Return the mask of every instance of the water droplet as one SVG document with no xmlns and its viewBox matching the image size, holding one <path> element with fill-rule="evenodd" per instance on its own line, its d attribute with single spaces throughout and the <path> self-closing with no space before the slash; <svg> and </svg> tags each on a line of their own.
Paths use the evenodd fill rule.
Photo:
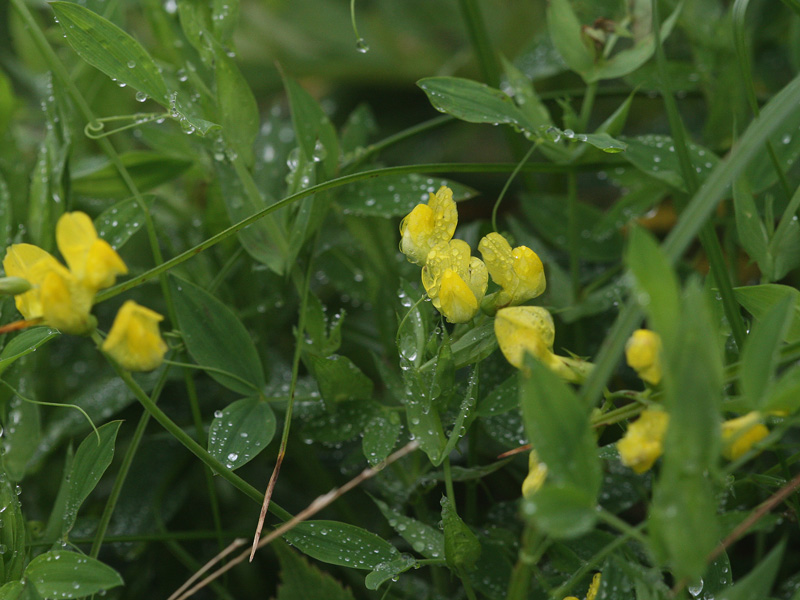
<svg viewBox="0 0 800 600">
<path fill-rule="evenodd" d="M 368 52 L 370 48 L 369 47 L 363 38 L 359 38 L 356 43 L 356 47 L 357 51 L 364 54 Z"/>
<path fill-rule="evenodd" d="M 136 102 L 137 101 L 141 103 L 141 102 L 145 102 L 148 98 L 147 94 L 143 92 L 139 91 L 137 91 L 135 95 Z"/>
</svg>

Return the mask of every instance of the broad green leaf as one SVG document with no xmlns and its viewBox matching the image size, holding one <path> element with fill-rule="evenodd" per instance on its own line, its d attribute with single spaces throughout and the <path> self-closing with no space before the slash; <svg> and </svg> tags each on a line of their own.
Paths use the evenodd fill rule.
<svg viewBox="0 0 800 600">
<path fill-rule="evenodd" d="M 276 420 L 272 409 L 267 402 L 257 397 L 251 397 L 238 400 L 230 404 L 221 411 L 216 411 L 209 430 L 208 445 L 209 453 L 233 471 L 256 457 L 271 441 L 276 431 Z"/>
<path fill-rule="evenodd" d="M 391 527 L 417 552 L 426 558 L 433 559 L 442 558 L 445 554 L 445 547 L 444 536 L 441 531 L 403 514 L 391 508 L 383 502 L 373 498 L 375 502 Z"/>
<path fill-rule="evenodd" d="M 325 173 L 328 178 L 332 178 L 338 169 L 340 150 L 336 132 L 328 117 L 314 98 L 294 80 L 288 77 L 284 77 L 284 83 L 290 104 L 293 123 L 299 146 L 307 161 L 321 162 Z"/>
<path fill-rule="evenodd" d="M 0 600 L 16 600 L 21 597 L 22 593 L 26 590 L 24 584 L 20 581 L 10 581 L 0 587 Z"/>
<path fill-rule="evenodd" d="M 554 45 L 570 69 L 580 74 L 588 73 L 594 67 L 595 55 L 593 48 L 589 47 L 589 42 L 582 34 L 582 26 L 571 6 L 569 0 L 551 0 L 547 9 L 547 27 Z"/>
<path fill-rule="evenodd" d="M 193 0 L 178 0 L 177 3 L 180 25 L 189 43 L 198 51 L 204 62 L 209 63 L 213 60 L 214 54 L 212 50 L 209 35 L 212 28 L 208 2 L 197 2 Z"/>
<path fill-rule="evenodd" d="M 531 123 L 538 127 L 547 127 L 554 124 L 549 112 L 536 93 L 532 82 L 512 63 L 501 55 L 502 64 L 509 88 L 509 93 L 513 96 L 515 103 L 522 112 L 526 114 Z"/>
<path fill-rule="evenodd" d="M 765 558 L 744 577 L 739 580 L 731 587 L 722 591 L 717 597 L 721 600 L 749 600 L 757 598 L 767 598 L 779 569 L 786 545 L 785 537 Z"/>
<path fill-rule="evenodd" d="M 46 327 L 35 327 L 24 331 L 17 335 L 5 346 L 0 354 L 0 374 L 12 364 L 12 363 L 35 350 L 60 334 L 57 330 Z"/>
<path fill-rule="evenodd" d="M 522 508 L 522 514 L 533 522 L 544 532 L 556 538 L 574 538 L 585 534 L 592 530 L 597 518 L 595 506 L 595 498 L 579 487 L 568 483 L 562 483 L 551 485 L 546 485 L 535 493 L 532 497 L 523 501 Z"/>
<path fill-rule="evenodd" d="M 737 301 L 758 320 L 762 319 L 767 313 L 787 295 L 792 297 L 794 304 L 794 317 L 789 328 L 784 337 L 784 341 L 791 343 L 800 340 L 800 292 L 792 287 L 776 284 L 764 284 L 755 286 L 739 287 L 734 290 Z"/>
<path fill-rule="evenodd" d="M 308 355 L 306 359 L 319 387 L 322 398 L 328 403 L 335 403 L 348 400 L 368 399 L 372 396 L 373 388 L 373 382 L 347 357 L 335 354 L 324 358 L 316 355 Z"/>
<path fill-rule="evenodd" d="M 475 396 L 479 388 L 478 379 L 478 372 L 474 370 L 469 379 L 468 387 L 461 401 L 458 412 L 448 437 L 447 443 L 442 451 L 439 461 L 434 461 L 434 465 L 437 466 L 455 449 L 459 441 L 467 432 L 470 426 L 476 417 L 475 408 L 477 400 Z"/>
<path fill-rule="evenodd" d="M 135 197 L 118 202 L 101 213 L 94 221 L 95 226 L 99 237 L 105 239 L 114 249 L 118 250 L 138 231 L 144 226 L 144 214 Z M 144 199 L 149 205 L 155 198 L 147 194 Z"/>
<path fill-rule="evenodd" d="M 217 40 L 223 43 L 227 43 L 231 40 L 239 18 L 239 0 L 213 0 L 211 7 L 211 19 L 214 33 Z"/>
<path fill-rule="evenodd" d="M 680 320 L 680 302 L 678 281 L 676 275 L 667 258 L 655 239 L 646 230 L 637 227 L 632 230 L 626 256 L 626 262 L 635 279 L 636 295 L 637 301 L 648 314 L 652 328 L 659 333 L 667 346 L 671 344 L 676 334 L 676 328 Z"/>
<path fill-rule="evenodd" d="M 340 522 L 320 520 L 303 522 L 285 534 L 284 538 L 304 554 L 326 563 L 358 569 L 373 570 L 378 564 L 399 558 L 400 554 L 394 546 L 378 536 L 360 527 Z"/>
<path fill-rule="evenodd" d="M 478 416 L 490 416 L 507 412 L 516 408 L 519 406 L 519 392 L 518 390 L 519 380 L 516 374 L 504 381 L 489 392 L 484 398 L 479 401 L 477 412 Z"/>
<path fill-rule="evenodd" d="M 4 581 L 9 581 L 21 578 L 25 564 L 28 559 L 28 553 L 25 549 L 26 543 L 26 523 L 14 484 L 9 478 L 4 471 L 0 471 L 2 475 L 0 482 L 0 510 L 3 526 L 0 530 L 0 544 L 5 550 L 0 557 Z M 2 598 L 2 590 L 0 590 L 0 598 Z"/>
<path fill-rule="evenodd" d="M 568 142 L 582 142 L 587 143 L 607 153 L 617 153 L 622 152 L 628 147 L 625 142 L 615 139 L 605 132 L 585 134 L 586 133 L 576 133 L 570 129 L 562 130 L 554 126 L 550 126 L 547 130 L 547 135 L 555 142 L 561 141 L 562 139 Z"/>
<path fill-rule="evenodd" d="M 301 431 L 304 439 L 329 444 L 336 444 L 353 439 L 361 434 L 368 423 L 379 410 L 376 404 L 367 400 L 343 401 L 327 406 L 320 402 L 317 397 L 313 403 L 295 404 L 295 413 L 302 421 Z"/>
<path fill-rule="evenodd" d="M 740 383 L 745 400 L 752 409 L 759 409 L 769 392 L 780 355 L 781 344 L 791 323 L 795 311 L 792 297 L 786 296 L 769 310 L 753 327 L 745 342 L 741 357 L 740 368 Z"/>
<path fill-rule="evenodd" d="M 442 525 L 444 533 L 444 544 L 445 558 L 448 566 L 455 571 L 468 570 L 474 566 L 481 554 L 481 545 L 477 537 L 463 521 L 457 513 L 447 497 L 442 497 L 441 501 L 442 511 Z"/>
<path fill-rule="evenodd" d="M 627 144 L 626 152 L 621 155 L 638 169 L 656 179 L 660 180 L 681 191 L 686 191 L 685 185 L 672 138 L 664 135 L 646 135 L 633 138 L 622 138 Z M 701 184 L 721 160 L 712 151 L 690 142 L 687 146 L 691 162 L 697 173 Z"/>
<path fill-rule="evenodd" d="M 470 329 L 455 341 L 451 345 L 454 365 L 456 370 L 477 362 L 481 361 L 494 351 L 497 346 L 497 342 L 494 333 L 494 321 L 490 319 L 475 327 Z"/>
<path fill-rule="evenodd" d="M 415 174 L 408 175 L 391 175 L 374 177 L 344 186 L 336 201 L 342 208 L 343 213 L 358 216 L 394 217 L 407 215 L 418 204 L 428 202 L 430 192 L 434 193 L 442 186 L 448 186 L 453 192 L 454 200 L 458 202 L 475 197 L 478 193 L 472 188 L 450 180 Z"/>
<path fill-rule="evenodd" d="M 63 520 L 62 532 L 68 533 L 73 527 L 81 505 L 96 486 L 113 459 L 116 437 L 122 421 L 114 421 L 98 428 L 99 441 L 94 432 L 90 433 L 79 446 L 72 461 L 69 478 L 69 488 L 67 494 Z"/>
<path fill-rule="evenodd" d="M 540 127 L 519 109 L 508 95 L 499 90 L 471 80 L 452 77 L 429 77 L 418 81 L 417 85 L 425 92 L 434 108 L 462 120 L 474 123 L 507 124 L 536 137 L 541 137 Z"/>
<path fill-rule="evenodd" d="M 397 411 L 387 409 L 379 412 L 369 421 L 364 430 L 362 440 L 363 453 L 370 465 L 374 466 L 384 460 L 394 448 L 402 429 L 401 421 Z"/>
<path fill-rule="evenodd" d="M 755 260 L 766 277 L 773 281 L 773 258 L 769 251 L 769 237 L 766 229 L 759 215 L 750 187 L 744 179 L 740 179 L 733 185 L 733 196 L 737 231 L 741 245 L 751 258 Z"/>
<path fill-rule="evenodd" d="M 3 454 L 3 461 L 6 472 L 12 481 L 19 481 L 23 479 L 28 469 L 31 458 L 35 453 L 38 441 L 41 435 L 41 410 L 39 405 L 25 401 L 15 394 L 7 404 L 7 412 L 5 416 L 2 446 Z M 26 374 L 22 373 L 24 367 L 14 371 L 14 375 L 19 377 L 18 381 L 9 381 L 23 394 L 30 396 L 32 392 L 30 379 L 32 372 Z"/>
<path fill-rule="evenodd" d="M 81 598 L 123 585 L 122 577 L 112 568 L 95 559 L 85 555 L 63 550 L 56 550 L 39 555 L 29 563 L 25 570 L 25 578 L 33 584 L 39 594 L 45 597 L 64 598 L 64 599 Z"/>
<path fill-rule="evenodd" d="M 223 132 L 226 139 L 243 158 L 248 168 L 254 164 L 253 145 L 259 129 L 259 116 L 257 103 L 250 88 L 236 64 L 226 53 L 221 46 L 215 44 L 215 66 L 217 99 Z"/>
<path fill-rule="evenodd" d="M 791 414 L 800 408 L 800 367 L 796 366 L 783 373 L 765 398 L 761 409 L 766 412 L 773 411 L 784 411 Z"/>
<path fill-rule="evenodd" d="M 435 407 L 428 406 L 427 409 L 413 392 L 405 402 L 408 431 L 420 442 L 420 447 L 428 456 L 432 463 L 439 464 L 442 458 L 442 452 L 447 442 L 438 411 Z"/>
<path fill-rule="evenodd" d="M 14 94 L 12 85 L 9 79 L 4 72 L 0 69 L 0 137 L 4 134 L 7 129 L 18 103 L 17 99 Z"/>
<path fill-rule="evenodd" d="M 278 557 L 281 567 L 280 574 L 281 584 L 278 588 L 276 600 L 306 600 L 312 598 L 323 598 L 327 600 L 353 600 L 353 594 L 328 574 L 309 564 L 306 559 L 283 544 L 274 544 L 274 549 Z"/>
<path fill-rule="evenodd" d="M 192 166 L 192 161 L 182 158 L 149 151 L 130 151 L 121 155 L 120 159 L 140 192 L 146 192 L 164 183 L 174 180 Z M 94 161 L 83 168 L 79 168 L 73 173 L 71 181 L 73 193 L 80 195 L 92 197 L 127 198 L 131 196 L 132 192 L 119 173 L 116 167 L 107 160 L 100 162 Z"/>
<path fill-rule="evenodd" d="M 341 151 L 343 155 L 344 162 L 350 162 L 358 158 L 362 149 L 366 146 L 371 136 L 377 133 L 378 127 L 373 111 L 367 103 L 361 103 L 350 113 L 341 129 L 340 136 Z"/>
<path fill-rule="evenodd" d="M 130 35 L 103 17 L 80 5 L 72 2 L 59 1 L 49 3 L 60 23 L 69 44 L 81 58 L 113 79 L 126 84 L 143 93 L 165 107 L 169 105 L 169 92 L 160 71 L 146 50 Z"/>
<path fill-rule="evenodd" d="M 702 600 L 711 600 L 716 598 L 725 590 L 731 587 L 733 580 L 730 561 L 727 554 L 724 552 L 708 565 L 703 576 L 703 588 L 699 598 Z"/>
<path fill-rule="evenodd" d="M 190 355 L 201 367 L 206 368 L 209 375 L 221 384 L 242 395 L 249 395 L 263 390 L 265 382 L 262 366 L 253 342 L 245 328 L 230 308 L 197 285 L 173 276 L 169 279 L 179 326 L 183 340 Z"/>
<path fill-rule="evenodd" d="M 417 565 L 417 561 L 413 558 L 408 556 L 402 556 L 391 561 L 378 564 L 372 572 L 365 577 L 365 585 L 367 589 L 374 590 L 378 589 L 381 584 L 389 580 L 396 581 L 399 575 Z"/>
<path fill-rule="evenodd" d="M 572 486 L 581 491 L 594 502 L 600 487 L 602 476 L 597 454 L 595 438 L 591 428 L 587 409 L 571 389 L 556 375 L 529 354 L 526 358 L 526 367 L 531 370 L 529 375 L 520 374 L 520 402 L 526 431 L 530 442 L 548 468 L 547 483 Z"/>
</svg>

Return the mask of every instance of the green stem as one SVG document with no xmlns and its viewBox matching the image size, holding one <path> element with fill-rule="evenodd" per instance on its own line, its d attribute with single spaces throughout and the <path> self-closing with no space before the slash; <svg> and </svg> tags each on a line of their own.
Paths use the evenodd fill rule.
<svg viewBox="0 0 800 600">
<path fill-rule="evenodd" d="M 446 457 L 443 462 L 443 469 L 446 491 L 447 496 L 453 511 L 456 511 L 456 505 L 454 489 L 452 477 L 450 461 L 449 457 Z"/>
<path fill-rule="evenodd" d="M 492 87 L 498 87 L 500 82 L 500 73 L 496 55 L 493 49 L 477 0 L 460 0 L 459 4 L 478 63 L 484 80 Z"/>
<path fill-rule="evenodd" d="M 510 175 L 507 179 L 493 207 L 491 219 L 493 231 L 498 232 L 497 221 L 497 215 L 499 207 L 511 183 L 519 172 L 524 164 L 529 160 L 531 156 L 538 146 L 540 142 L 538 140 L 528 151 L 519 162 L 517 167 Z"/>
<path fill-rule="evenodd" d="M 505 600 L 526 600 L 529 595 L 529 589 L 534 567 L 538 562 L 547 546 L 545 537 L 530 523 L 526 523 L 522 537 L 522 543 L 518 555 L 517 561 L 512 571 Z"/>
<path fill-rule="evenodd" d="M 598 87 L 598 82 L 593 82 L 587 85 L 586 92 L 583 98 L 579 119 L 579 123 L 582 131 L 587 131 L 592 110 Z"/>
<path fill-rule="evenodd" d="M 570 251 L 569 262 L 573 296 L 577 300 L 580 294 L 580 270 L 579 253 L 580 237 L 578 217 L 577 176 L 574 172 L 567 175 L 568 187 L 568 240 Z"/>
</svg>

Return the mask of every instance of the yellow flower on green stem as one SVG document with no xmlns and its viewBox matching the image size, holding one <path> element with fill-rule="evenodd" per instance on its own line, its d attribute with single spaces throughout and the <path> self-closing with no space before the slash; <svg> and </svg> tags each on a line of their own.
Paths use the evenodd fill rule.
<svg viewBox="0 0 800 600">
<path fill-rule="evenodd" d="M 666 412 L 659 410 L 644 410 L 636 421 L 630 424 L 624 436 L 616 443 L 622 464 L 634 470 L 638 475 L 648 471 L 663 452 L 663 442 L 669 422 L 669 416 Z"/>
<path fill-rule="evenodd" d="M 553 349 L 555 330 L 553 319 L 549 311 L 541 307 L 527 306 L 501 308 L 496 314 L 494 328 L 499 348 L 511 365 L 519 369 L 524 369 L 524 358 L 527 351 L 563 379 L 572 382 L 581 382 L 592 368 L 591 363 L 577 359 L 554 354 Z"/>
<path fill-rule="evenodd" d="M 762 422 L 762 416 L 757 410 L 740 417 L 722 422 L 721 434 L 723 445 L 722 455 L 729 460 L 737 459 L 749 451 L 753 445 L 766 437 L 770 432 Z"/>
<path fill-rule="evenodd" d="M 159 322 L 163 320 L 163 316 L 128 299 L 122 306 L 116 316 L 108 336 L 101 346 L 102 350 L 110 355 L 124 369 L 132 371 L 148 371 L 156 368 L 163 362 L 163 357 L 167 350 L 167 346 L 161 337 L 159 330 Z"/>
<path fill-rule="evenodd" d="M 127 273 L 127 269 L 123 261 L 108 243 L 98 237 L 90 218 L 80 211 L 62 215 L 56 226 L 56 243 L 68 265 L 68 269 L 42 248 L 29 244 L 14 244 L 7 249 L 3 264 L 6 276 L 25 279 L 32 286 L 29 290 L 14 297 L 17 308 L 26 319 L 43 319 L 43 322 L 66 333 L 79 334 L 87 333 L 95 324 L 90 312 L 97 290 L 113 285 L 116 275 Z"/>
<path fill-rule="evenodd" d="M 595 600 L 598 592 L 601 581 L 601 573 L 596 573 L 593 577 L 592 581 L 587 592 L 585 600 Z M 578 598 L 573 596 L 569 596 L 564 598 L 563 600 L 579 600 Z"/>
<path fill-rule="evenodd" d="M 539 461 L 538 454 L 535 450 L 531 450 L 529 457 L 529 472 L 522 484 L 522 493 L 524 498 L 529 498 L 535 494 L 542 486 L 545 480 L 548 470 L 546 464 Z"/>
<path fill-rule="evenodd" d="M 451 240 L 435 247 L 430 251 L 421 275 L 423 285 L 434 306 L 450 323 L 465 323 L 472 319 L 478 311 L 488 283 L 488 274 L 485 264 L 476 257 L 472 257 L 469 245 L 461 240 Z"/>
<path fill-rule="evenodd" d="M 442 185 L 435 195 L 431 193 L 427 204 L 418 204 L 403 220 L 400 225 L 401 242 L 400 249 L 407 257 L 409 261 L 421 266 L 425 265 L 428 255 L 433 248 L 439 244 L 448 242 L 452 239 L 457 223 L 457 209 L 451 188 Z"/>
<path fill-rule="evenodd" d="M 517 305 L 540 295 L 545 291 L 546 281 L 542 262 L 536 253 L 526 246 L 519 246 L 512 249 L 508 241 L 501 234 L 493 232 L 484 237 L 480 242 L 478 248 L 492 278 L 502 289 L 492 299 L 492 306 L 497 307 Z"/>
<path fill-rule="evenodd" d="M 625 352 L 628 365 L 635 370 L 640 378 L 647 383 L 653 385 L 658 385 L 662 377 L 661 351 L 662 345 L 660 336 L 656 333 L 649 330 L 640 329 L 635 331 L 626 343 Z"/>
</svg>

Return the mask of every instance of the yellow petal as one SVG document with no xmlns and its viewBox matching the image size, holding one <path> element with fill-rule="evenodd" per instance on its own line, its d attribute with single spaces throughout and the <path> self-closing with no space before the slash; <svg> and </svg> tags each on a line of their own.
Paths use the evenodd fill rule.
<svg viewBox="0 0 800 600">
<path fill-rule="evenodd" d="M 723 444 L 723 456 L 731 461 L 737 459 L 749 451 L 755 443 L 762 440 L 769 434 L 769 430 L 761 421 L 761 416 L 759 412 L 753 411 L 741 417 L 725 421 L 722 425 L 721 433 Z"/>
<path fill-rule="evenodd" d="M 87 258 L 90 250 L 98 236 L 92 221 L 87 214 L 80 212 L 70 212 L 62 215 L 59 219 L 56 226 L 56 242 L 60 252 L 73 275 L 80 280 L 84 280 L 86 274 Z"/>
<path fill-rule="evenodd" d="M 419 204 L 402 221 L 400 227 L 401 238 L 400 249 L 407 256 L 409 261 L 419 265 L 424 265 L 431 250 L 437 245 L 448 242 L 452 239 L 457 223 L 457 208 L 450 189 L 443 185 L 435 194 L 429 194 L 428 204 Z"/>
<path fill-rule="evenodd" d="M 108 336 L 102 346 L 102 350 L 108 354 L 125 369 L 133 371 L 147 371 L 155 369 L 162 363 L 167 347 L 160 335 L 158 323 L 164 319 L 161 315 L 128 299 L 123 305 L 118 312 Z"/>
<path fill-rule="evenodd" d="M 512 250 L 513 262 L 513 268 L 517 281 L 511 295 L 513 304 L 521 303 L 539 296 L 546 290 L 546 281 L 542 261 L 535 252 L 526 246 L 520 246 Z"/>
<path fill-rule="evenodd" d="M 538 455 L 534 449 L 529 453 L 529 472 L 522 484 L 522 493 L 525 498 L 530 498 L 533 494 L 540 489 L 544 482 L 547 474 L 547 466 L 543 463 L 539 461 Z"/>
<path fill-rule="evenodd" d="M 94 293 L 75 280 L 72 275 L 59 265 L 59 269 L 52 270 L 47 273 L 41 285 L 40 292 L 41 303 L 43 311 L 42 315 L 48 325 L 55 327 L 63 332 L 78 335 L 87 333 L 93 325 L 93 320 L 90 314 Z"/>
<path fill-rule="evenodd" d="M 595 600 L 596 596 L 598 592 L 601 581 L 601 573 L 596 573 L 593 577 L 593 579 L 587 592 L 586 600 Z"/>
<path fill-rule="evenodd" d="M 546 309 L 539 307 L 526 306 L 502 308 L 496 315 L 494 327 L 499 347 L 508 361 L 517 368 L 523 368 L 525 351 L 529 352 L 549 366 L 553 356 L 552 349 L 555 334 L 552 316 Z"/>
<path fill-rule="evenodd" d="M 642 380 L 652 385 L 658 385 L 662 377 L 661 355 L 662 341 L 656 332 L 641 329 L 634 332 L 627 342 L 625 350 L 628 365 L 635 370 Z"/>
<path fill-rule="evenodd" d="M 40 292 L 41 285 L 48 272 L 59 269 L 66 271 L 54 257 L 39 247 L 29 244 L 14 244 L 7 249 L 3 264 L 6 276 L 23 278 L 31 284 L 32 289 L 15 297 L 15 303 L 19 311 L 26 319 L 30 319 L 43 316 Z"/>
<path fill-rule="evenodd" d="M 439 310 L 450 323 L 465 323 L 472 319 L 478 311 L 479 304 L 474 294 L 470 288 L 460 276 L 452 270 L 447 269 L 442 276 L 438 297 Z"/>
<path fill-rule="evenodd" d="M 117 275 L 126 274 L 128 270 L 118 253 L 104 240 L 98 238 L 92 245 L 87 255 L 86 264 L 86 271 L 84 281 L 86 285 L 94 290 L 97 290 L 109 287 L 114 284 Z"/>
<path fill-rule="evenodd" d="M 536 253 L 525 245 L 512 249 L 508 241 L 500 234 L 493 232 L 484 237 L 479 244 L 479 250 L 482 255 L 493 280 L 501 287 L 503 292 L 497 302 L 497 306 L 517 305 L 542 294 L 546 286 L 546 282 L 542 262 Z"/>
<path fill-rule="evenodd" d="M 496 232 L 492 232 L 480 240 L 478 248 L 482 255 L 485 263 L 493 281 L 505 290 L 513 288 L 515 283 L 515 276 L 513 266 L 513 257 L 511 247 L 506 238 Z"/>
<path fill-rule="evenodd" d="M 624 436 L 616 443 L 622 464 L 629 467 L 639 474 L 643 473 L 650 469 L 654 463 L 663 452 L 663 441 L 669 421 L 669 416 L 666 412 L 659 410 L 644 410 L 636 421 L 630 424 Z"/>
</svg>

